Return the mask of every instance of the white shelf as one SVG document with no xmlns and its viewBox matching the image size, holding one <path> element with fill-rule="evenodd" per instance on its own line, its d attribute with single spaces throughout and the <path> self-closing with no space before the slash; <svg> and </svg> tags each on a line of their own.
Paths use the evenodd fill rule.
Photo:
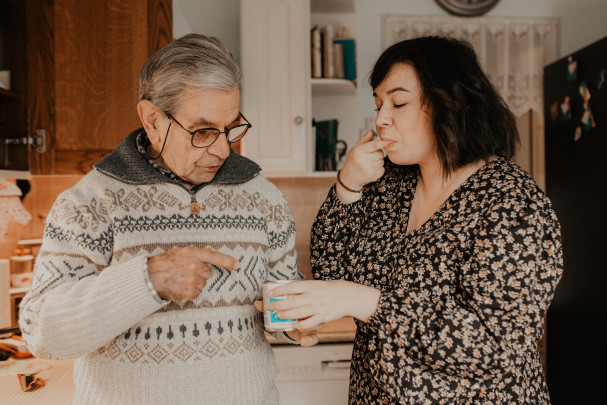
<svg viewBox="0 0 607 405">
<path fill-rule="evenodd" d="M 312 91 L 312 95 L 356 95 L 356 86 L 354 82 L 350 80 L 333 78 L 311 78 Z"/>
<path fill-rule="evenodd" d="M 29 291 L 30 287 L 13 287 L 9 289 L 9 293 L 10 295 L 14 295 L 19 294 L 26 293 Z"/>
</svg>

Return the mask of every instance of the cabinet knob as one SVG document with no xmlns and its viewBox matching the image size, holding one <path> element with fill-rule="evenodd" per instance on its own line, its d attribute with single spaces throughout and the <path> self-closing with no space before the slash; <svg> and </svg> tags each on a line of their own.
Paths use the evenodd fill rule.
<svg viewBox="0 0 607 405">
<path fill-rule="evenodd" d="M 301 125 L 303 122 L 303 117 L 301 116 L 296 116 L 294 120 L 294 123 L 297 125 Z"/>
</svg>

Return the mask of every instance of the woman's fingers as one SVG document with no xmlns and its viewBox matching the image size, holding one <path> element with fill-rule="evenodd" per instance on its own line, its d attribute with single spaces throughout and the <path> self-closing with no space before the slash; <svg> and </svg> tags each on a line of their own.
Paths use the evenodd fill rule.
<svg viewBox="0 0 607 405">
<path fill-rule="evenodd" d="M 315 331 L 319 329 L 325 324 L 319 315 L 315 315 L 306 319 L 300 320 L 298 321 L 297 325 L 297 329 L 303 332 L 303 331 L 310 330 L 315 330 Z"/>
</svg>

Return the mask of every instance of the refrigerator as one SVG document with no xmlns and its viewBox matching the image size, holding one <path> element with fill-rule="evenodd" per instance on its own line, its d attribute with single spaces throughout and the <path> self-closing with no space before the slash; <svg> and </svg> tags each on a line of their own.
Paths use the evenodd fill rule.
<svg viewBox="0 0 607 405">
<path fill-rule="evenodd" d="M 605 387 L 607 382 L 607 264 L 607 36 L 545 67 L 544 72 L 546 191 L 553 204 L 562 227 L 564 266 L 564 273 L 547 314 L 546 329 L 546 375 L 553 405 L 568 404 L 590 404 L 607 403 Z"/>
</svg>

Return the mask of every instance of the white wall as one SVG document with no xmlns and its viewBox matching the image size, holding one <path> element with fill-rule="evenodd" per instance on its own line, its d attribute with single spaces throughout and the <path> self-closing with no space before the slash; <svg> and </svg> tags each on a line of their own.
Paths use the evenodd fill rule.
<svg viewBox="0 0 607 405">
<path fill-rule="evenodd" d="M 196 33 L 208 35 L 216 37 L 229 49 L 238 61 L 240 60 L 240 0 L 173 0 L 173 37 L 177 38 L 189 33 Z"/>
</svg>

